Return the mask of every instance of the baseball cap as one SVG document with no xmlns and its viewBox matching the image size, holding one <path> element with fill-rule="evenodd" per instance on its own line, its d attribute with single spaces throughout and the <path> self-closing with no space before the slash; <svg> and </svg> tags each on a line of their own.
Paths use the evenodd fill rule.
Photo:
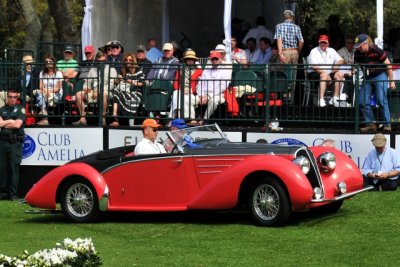
<svg viewBox="0 0 400 267">
<path fill-rule="evenodd" d="M 161 126 L 162 125 L 160 125 L 153 119 L 145 119 L 142 124 L 142 128 L 150 127 L 155 128 L 157 128 Z"/>
<path fill-rule="evenodd" d="M 216 51 L 211 51 L 210 54 L 209 58 L 211 59 L 214 58 L 220 58 L 218 59 L 222 58 L 222 56 L 220 52 Z"/>
<path fill-rule="evenodd" d="M 326 35 L 322 35 L 319 37 L 319 41 L 317 42 L 329 42 L 329 37 Z"/>
<path fill-rule="evenodd" d="M 136 51 L 146 51 L 146 49 L 144 45 L 143 44 L 139 44 L 138 46 L 137 44 Z"/>
<path fill-rule="evenodd" d="M 226 51 L 225 45 L 221 44 L 218 44 L 215 48 L 216 52 L 217 51 L 227 52 Z"/>
<path fill-rule="evenodd" d="M 368 39 L 368 35 L 364 34 L 361 34 L 357 36 L 354 41 L 355 42 L 354 47 L 354 48 L 358 49 L 361 45 L 364 42 Z"/>
<path fill-rule="evenodd" d="M 173 45 L 170 43 L 165 43 L 163 46 L 163 50 L 162 48 L 163 52 L 165 50 L 169 50 L 167 51 L 173 50 Z"/>
<path fill-rule="evenodd" d="M 94 53 L 95 51 L 94 47 L 92 45 L 88 45 L 86 46 L 85 46 L 84 50 L 85 54 L 87 52 Z"/>
<path fill-rule="evenodd" d="M 386 138 L 383 134 L 379 133 L 377 134 L 373 137 L 371 141 L 372 141 L 373 145 L 376 147 L 384 147 L 386 144 Z"/>
<path fill-rule="evenodd" d="M 173 121 L 172 119 L 171 126 L 171 127 L 175 127 L 179 129 L 183 129 L 188 127 L 183 119 L 174 119 Z"/>
<path fill-rule="evenodd" d="M 75 53 L 75 50 L 73 46 L 71 45 L 66 45 L 64 48 L 64 52 L 68 52 Z"/>
<path fill-rule="evenodd" d="M 289 15 L 293 17 L 294 17 L 294 14 L 292 10 L 285 10 L 283 14 L 286 15 L 288 14 Z"/>
</svg>

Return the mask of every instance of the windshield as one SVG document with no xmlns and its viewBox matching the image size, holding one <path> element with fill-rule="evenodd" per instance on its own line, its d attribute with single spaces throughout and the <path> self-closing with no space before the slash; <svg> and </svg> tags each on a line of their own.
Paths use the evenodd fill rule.
<svg viewBox="0 0 400 267">
<path fill-rule="evenodd" d="M 167 133 L 168 138 L 163 144 L 167 151 L 171 153 L 175 148 L 179 152 L 183 152 L 187 148 L 196 148 L 207 147 L 213 145 L 217 143 L 225 142 L 229 142 L 229 141 L 225 134 L 220 129 L 216 123 L 212 125 L 206 125 L 186 128 Z"/>
</svg>

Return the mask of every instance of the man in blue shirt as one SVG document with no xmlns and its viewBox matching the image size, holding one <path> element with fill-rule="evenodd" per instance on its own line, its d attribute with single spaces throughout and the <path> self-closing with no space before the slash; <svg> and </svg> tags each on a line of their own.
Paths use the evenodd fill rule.
<svg viewBox="0 0 400 267">
<path fill-rule="evenodd" d="M 392 148 L 386 146 L 386 138 L 383 134 L 379 133 L 373 137 L 372 142 L 375 148 L 371 151 L 368 154 L 362 170 L 363 175 L 366 177 L 366 181 L 369 185 L 373 185 L 378 188 L 382 190 L 397 190 L 397 180 L 400 173 L 400 162 L 399 157 L 396 151 Z"/>
</svg>

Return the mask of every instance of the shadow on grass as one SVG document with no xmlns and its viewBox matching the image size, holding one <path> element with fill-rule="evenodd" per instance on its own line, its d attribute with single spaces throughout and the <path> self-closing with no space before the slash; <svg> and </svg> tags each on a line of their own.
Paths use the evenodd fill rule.
<svg viewBox="0 0 400 267">
<path fill-rule="evenodd" d="M 251 218 L 251 215 L 246 210 L 233 210 L 231 211 L 193 211 L 171 212 L 111 212 L 103 213 L 98 219 L 97 223 L 113 223 L 164 224 L 171 224 L 180 223 L 189 224 L 210 225 L 227 224 L 234 225 L 238 224 L 243 225 L 255 225 Z M 313 226 L 332 219 L 337 218 L 356 215 L 354 214 L 358 211 L 341 208 L 338 212 L 327 214 L 319 214 L 308 211 L 300 212 L 294 212 L 288 222 L 285 226 Z M 22 222 L 27 223 L 47 223 L 58 224 L 73 223 L 61 214 L 39 214 L 35 215 L 31 214 Z"/>
<path fill-rule="evenodd" d="M 250 225 L 254 224 L 248 212 L 244 211 L 184 211 L 180 212 L 109 212 L 101 214 L 97 221 L 99 223 L 150 223 L 155 224 L 159 223 L 161 224 L 176 223 L 199 224 L 209 225 L 228 224 L 237 224 Z M 58 223 L 62 224 L 67 223 L 72 223 L 62 214 L 29 214 L 24 223 Z"/>
</svg>

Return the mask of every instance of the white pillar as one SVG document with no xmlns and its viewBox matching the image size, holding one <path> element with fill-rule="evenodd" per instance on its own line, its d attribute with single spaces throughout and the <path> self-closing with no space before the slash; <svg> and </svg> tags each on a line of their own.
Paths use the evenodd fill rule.
<svg viewBox="0 0 400 267">
<path fill-rule="evenodd" d="M 225 38 L 224 42 L 226 50 L 227 55 L 229 55 L 225 58 L 231 59 L 231 12 L 232 0 L 225 0 L 224 5 L 224 22 L 223 20 L 224 26 L 224 30 Z"/>
<path fill-rule="evenodd" d="M 375 39 L 375 44 L 379 46 L 379 47 L 383 49 L 383 0 L 376 0 L 376 7 L 377 25 L 377 36 Z"/>
</svg>

